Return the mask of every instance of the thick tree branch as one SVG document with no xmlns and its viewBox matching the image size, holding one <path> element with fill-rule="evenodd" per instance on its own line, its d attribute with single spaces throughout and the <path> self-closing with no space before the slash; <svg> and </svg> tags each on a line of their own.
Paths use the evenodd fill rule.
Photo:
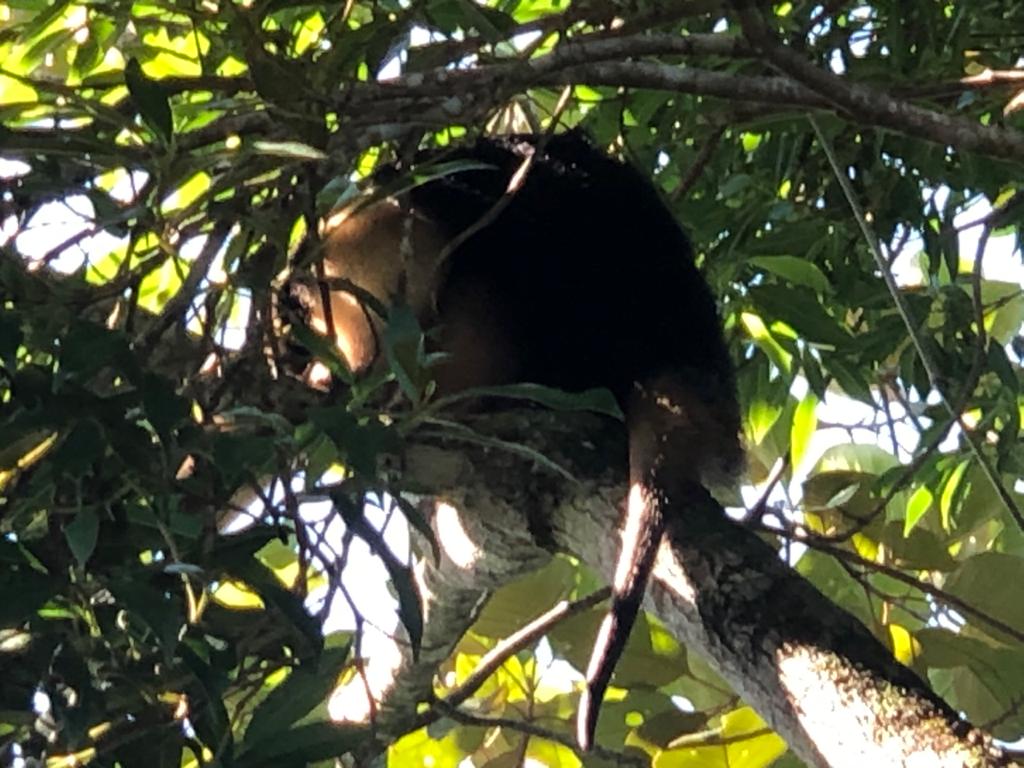
<svg viewBox="0 0 1024 768">
<path fill-rule="evenodd" d="M 864 626 L 830 602 L 783 563 L 764 541 L 731 521 L 700 488 L 677 487 L 675 497 L 688 499 L 686 518 L 673 520 L 657 564 L 648 604 L 680 640 L 709 659 L 721 675 L 778 731 L 801 759 L 813 766 L 899 765 L 918 758 L 930 766 L 1007 765 L 1005 757 L 892 656 Z M 609 572 L 617 547 L 618 504 L 624 493 L 623 468 L 603 466 L 597 458 L 616 455 L 621 435 L 617 428 L 586 427 L 593 420 L 537 413 L 501 415 L 487 420 L 503 439 L 530 443 L 577 472 L 577 482 L 541 475 L 511 456 L 503 458 L 491 452 L 475 461 L 462 446 L 456 451 L 470 472 L 459 474 L 460 498 L 511 499 L 510 509 L 530 510 L 516 522 L 505 516 L 501 527 L 489 529 L 488 548 L 511 556 L 532 520 L 546 520 L 553 545 L 572 552 L 600 571 Z M 413 463 L 405 478 L 443 496 L 453 490 L 434 466 L 446 453 L 433 447 L 427 459 Z M 478 516 L 471 504 L 461 508 L 460 518 L 466 526 Z M 579 431 L 588 433 L 588 447 L 580 448 Z M 494 514 L 490 501 L 483 516 Z"/>
<path fill-rule="evenodd" d="M 1011 128 L 984 125 L 969 119 L 913 105 L 877 90 L 858 85 L 815 66 L 780 46 L 770 47 L 771 60 L 787 75 L 780 77 L 734 74 L 696 67 L 630 59 L 658 56 L 706 56 L 732 59 L 752 57 L 754 52 L 744 41 L 725 35 L 700 35 L 680 36 L 660 34 L 610 38 L 573 38 L 560 44 L 551 53 L 524 61 L 484 65 L 469 69 L 438 68 L 379 83 L 355 83 L 344 86 L 333 107 L 343 114 L 357 106 L 377 110 L 385 103 L 400 99 L 404 111 L 422 116 L 423 110 L 443 99 L 448 116 L 457 119 L 477 104 L 485 103 L 493 106 L 514 93 L 539 85 L 558 86 L 573 84 L 635 87 L 711 96 L 774 106 L 777 110 L 808 109 L 827 110 L 855 123 L 886 128 L 934 143 L 1009 160 L 1024 161 L 1024 133 Z"/>
</svg>

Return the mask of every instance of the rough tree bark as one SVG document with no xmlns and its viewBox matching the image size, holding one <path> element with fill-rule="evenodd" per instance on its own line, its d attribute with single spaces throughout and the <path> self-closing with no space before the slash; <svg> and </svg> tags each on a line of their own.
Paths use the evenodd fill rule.
<svg viewBox="0 0 1024 768">
<path fill-rule="evenodd" d="M 673 520 L 658 560 L 647 605 L 689 649 L 700 653 L 787 742 L 793 751 L 810 766 L 1001 766 L 1011 764 L 989 737 L 965 721 L 890 653 L 862 624 L 826 598 L 782 562 L 767 542 L 727 518 L 719 505 L 697 486 L 675 489 L 688 500 L 686 518 Z M 429 652 L 398 670 L 394 687 L 386 694 L 380 735 L 395 734 L 410 722 L 412 704 L 431 698 L 430 674 L 470 623 L 464 585 L 476 584 L 476 597 L 542 562 L 542 547 L 571 552 L 608 577 L 617 551 L 618 508 L 625 495 L 624 461 L 607 460 L 621 454 L 621 433 L 598 419 L 533 412 L 487 417 L 481 427 L 506 440 L 531 444 L 570 470 L 575 479 L 557 476 L 511 454 L 477 452 L 464 446 L 409 445 L 404 480 L 457 508 L 459 525 L 475 556 L 446 557 L 430 571 L 437 588 L 427 598 Z"/>
</svg>

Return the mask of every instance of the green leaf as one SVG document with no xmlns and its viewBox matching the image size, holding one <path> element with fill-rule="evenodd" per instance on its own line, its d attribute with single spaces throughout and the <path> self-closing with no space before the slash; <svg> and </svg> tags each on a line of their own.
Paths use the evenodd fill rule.
<svg viewBox="0 0 1024 768">
<path fill-rule="evenodd" d="M 293 668 L 286 679 L 272 690 L 255 710 L 246 732 L 244 743 L 246 749 L 253 748 L 256 744 L 277 738 L 279 734 L 325 701 L 337 684 L 338 677 L 349 659 L 350 642 L 344 646 L 324 651 L 316 661 L 311 661 Z"/>
<path fill-rule="evenodd" d="M 947 580 L 944 589 L 968 604 L 1010 626 L 1020 632 L 1024 632 L 1024 603 L 1017 590 L 1007 586 L 1024 584 L 1024 558 L 1002 552 L 984 552 L 969 558 Z M 1013 638 L 1006 637 L 1003 633 L 982 621 L 976 621 L 975 626 L 989 634 L 1006 642 L 1013 642 Z"/>
<path fill-rule="evenodd" d="M 997 375 L 1006 392 L 1015 397 L 1019 393 L 1020 385 L 1018 378 L 1019 369 L 1011 365 L 1005 351 L 1004 347 L 998 344 L 993 343 L 988 346 L 987 357 L 987 363 L 988 369 Z"/>
<path fill-rule="evenodd" d="M 83 476 L 91 470 L 94 463 L 103 456 L 106 445 L 103 434 L 98 424 L 90 419 L 76 423 L 62 441 L 51 459 L 55 467 L 72 476 Z"/>
<path fill-rule="evenodd" d="M 770 286 L 753 286 L 749 292 L 750 298 L 766 320 L 781 320 L 791 327 L 802 337 L 808 341 L 832 346 L 841 347 L 850 343 L 852 337 L 834 318 L 825 311 L 813 292 L 801 286 L 792 286 L 774 285 Z"/>
<path fill-rule="evenodd" d="M 179 645 L 178 655 L 193 675 L 193 682 L 185 687 L 189 696 L 192 715 L 190 720 L 198 735 L 208 748 L 224 749 L 226 754 L 231 755 L 233 748 L 233 735 L 230 728 L 230 721 L 222 694 L 227 681 L 219 671 L 205 660 L 204 656 L 197 652 L 196 648 L 204 652 L 208 649 L 197 640 L 187 640 Z"/>
<path fill-rule="evenodd" d="M 272 437 L 242 433 L 222 433 L 217 434 L 214 440 L 214 461 L 227 487 L 234 487 L 239 483 L 264 472 L 270 468 L 274 457 L 274 441 Z"/>
<path fill-rule="evenodd" d="M 983 304 L 986 308 L 995 307 L 994 315 L 991 319 L 988 330 L 989 335 L 1001 345 L 1009 343 L 1019 332 L 1024 319 L 1024 295 L 1019 284 L 1011 282 L 992 280 L 983 280 L 981 287 Z"/>
<path fill-rule="evenodd" d="M 16 366 L 16 354 L 19 347 L 22 343 L 23 335 L 21 325 L 21 317 L 19 313 L 4 310 L 0 312 L 0 363 L 12 371 Z"/>
<path fill-rule="evenodd" d="M 611 392 L 602 388 L 589 389 L 581 392 L 571 392 L 540 385 L 527 383 L 501 386 L 471 388 L 438 400 L 438 406 L 445 406 L 463 400 L 485 397 L 494 397 L 538 403 L 552 410 L 566 412 L 592 412 L 623 419 L 623 414 Z"/>
<path fill-rule="evenodd" d="M 826 358 L 824 367 L 832 375 L 836 382 L 846 395 L 865 404 L 874 406 L 874 401 L 871 389 L 864 371 L 859 367 L 851 366 L 837 355 L 830 355 Z"/>
<path fill-rule="evenodd" d="M 968 459 L 958 464 L 946 479 L 939 500 L 940 522 L 944 530 L 950 530 L 952 514 L 963 494 L 966 489 L 963 484 L 966 471 L 971 463 Z"/>
<path fill-rule="evenodd" d="M 8 423 L 0 426 L 0 471 L 15 468 L 25 455 L 38 448 L 54 431 L 48 427 L 49 415 L 41 410 L 19 413 Z"/>
<path fill-rule="evenodd" d="M 812 394 L 808 394 L 800 402 L 795 410 L 790 435 L 790 444 L 791 466 L 794 470 L 799 468 L 817 428 L 817 412 L 818 398 Z"/>
<path fill-rule="evenodd" d="M 559 601 L 567 597 L 576 585 L 576 569 L 563 557 L 555 557 L 542 567 L 499 589 L 481 610 L 474 624 L 474 632 L 487 637 L 500 639 L 514 632 L 543 612 L 550 609 Z"/>
<path fill-rule="evenodd" d="M 846 570 L 839 565 L 835 559 L 809 549 L 796 564 L 796 570 L 832 601 L 842 606 L 870 628 L 876 624 L 873 607 L 870 599 L 864 592 L 863 586 Z"/>
<path fill-rule="evenodd" d="M 854 443 L 835 445 L 824 452 L 816 465 L 815 472 L 846 470 L 881 475 L 899 464 L 897 459 L 889 452 L 877 445 Z"/>
<path fill-rule="evenodd" d="M 76 514 L 73 520 L 64 527 L 65 536 L 72 553 L 81 566 L 85 566 L 94 551 L 98 539 L 99 525 L 99 519 L 95 511 L 90 508 L 82 508 Z"/>
<path fill-rule="evenodd" d="M 56 0 L 51 3 L 40 2 L 29 8 L 34 12 L 32 17 L 21 31 L 22 36 L 26 39 L 35 38 L 63 13 L 70 3 L 70 0 Z M 17 7 L 16 3 L 11 2 L 10 6 Z"/>
<path fill-rule="evenodd" d="M 382 558 L 398 600 L 398 616 L 407 633 L 410 647 L 414 658 L 418 658 L 422 640 L 424 623 L 422 609 L 422 599 L 419 593 L 414 572 L 412 568 L 400 565 L 395 559 Z"/>
<path fill-rule="evenodd" d="M 903 535 L 907 537 L 910 533 L 931 507 L 934 500 L 934 495 L 930 489 L 922 485 L 917 488 L 911 496 L 906 509 L 906 515 L 904 523 Z"/>
<path fill-rule="evenodd" d="M 422 400 L 426 385 L 429 379 L 424 367 L 425 354 L 423 333 L 415 314 L 406 304 L 397 304 L 391 308 L 383 336 L 384 348 L 389 367 L 394 374 L 404 394 L 414 403 L 418 403 Z"/>
<path fill-rule="evenodd" d="M 109 330 L 101 325 L 85 321 L 77 321 L 72 325 L 65 338 L 61 340 L 60 371 L 62 376 L 73 376 L 80 380 L 87 379 L 103 369 L 109 367 L 136 379 L 139 369 L 126 337 L 122 332 Z"/>
<path fill-rule="evenodd" d="M 371 732 L 363 726 L 343 725 L 330 722 L 316 722 L 297 726 L 280 734 L 271 741 L 258 743 L 256 747 L 247 748 L 235 762 L 236 768 L 262 768 L 266 766 L 303 766 L 323 760 L 331 760 L 341 755 L 354 750 L 371 738 Z"/>
<path fill-rule="evenodd" d="M 173 428 L 189 420 L 191 410 L 188 401 L 178 395 L 172 382 L 165 377 L 147 373 L 143 378 L 142 391 L 142 401 L 147 419 L 163 440 L 167 440 Z"/>
<path fill-rule="evenodd" d="M 792 356 L 783 346 L 772 331 L 761 317 L 751 312 L 744 312 L 741 316 L 741 321 L 746 331 L 754 342 L 779 370 L 787 374 L 792 370 Z"/>
<path fill-rule="evenodd" d="M 904 525 L 897 519 L 886 525 L 879 537 L 879 541 L 887 546 L 891 554 L 891 560 L 900 567 L 917 570 L 950 571 L 956 568 L 959 564 L 948 551 L 948 543 L 932 532 L 919 525 L 907 534 L 904 533 Z"/>
<path fill-rule="evenodd" d="M 322 648 L 323 639 L 319 622 L 309 614 L 301 597 L 285 588 L 271 570 L 251 557 L 232 564 L 227 570 L 229 574 L 238 577 L 258 593 L 269 606 L 273 606 L 295 631 L 296 637 L 302 643 L 295 649 L 299 658 L 311 657 Z"/>
<path fill-rule="evenodd" d="M 722 198 L 728 198 L 738 194 L 748 188 L 752 182 L 752 178 L 749 174 L 741 173 L 736 173 L 725 180 L 718 186 L 718 192 Z"/>
<path fill-rule="evenodd" d="M 687 672 L 685 649 L 661 626 L 641 611 L 631 632 L 621 660 L 616 666 L 614 680 L 616 686 L 629 688 L 640 687 L 661 687 L 671 683 Z"/>
<path fill-rule="evenodd" d="M 717 734 L 722 743 L 702 744 L 674 748 L 660 752 L 652 763 L 653 768 L 767 768 L 786 752 L 786 745 L 779 736 L 772 732 L 756 713 L 748 707 L 742 707 L 723 714 Z"/>
<path fill-rule="evenodd" d="M 794 285 L 802 285 L 822 294 L 827 293 L 831 288 L 827 277 L 816 265 L 805 259 L 792 256 L 755 256 L 748 259 L 751 264 L 781 277 Z"/>
<path fill-rule="evenodd" d="M 474 170 L 494 170 L 495 165 L 475 160 L 455 160 L 440 162 L 419 166 L 411 176 L 413 184 L 417 186 L 448 176 Z"/>
<path fill-rule="evenodd" d="M 295 141 L 253 141 L 250 146 L 254 154 L 279 157 L 304 161 L 323 161 L 328 157 L 321 151 L 311 146 Z"/>
<path fill-rule="evenodd" d="M 151 629 L 168 659 L 172 650 L 177 646 L 179 634 L 186 621 L 183 602 L 176 596 L 154 586 L 147 577 L 138 578 L 138 573 L 134 579 L 117 579 L 110 582 L 109 588 L 120 607 L 136 617 Z"/>
<path fill-rule="evenodd" d="M 8 565 L 14 565 L 23 566 L 29 564 L 26 555 L 21 545 L 5 537 L 0 536 L 0 563 Z"/>
<path fill-rule="evenodd" d="M 138 60 L 132 57 L 127 63 L 124 70 L 125 82 L 133 103 L 147 125 L 166 145 L 171 142 L 173 131 L 173 120 L 170 105 L 166 91 L 159 83 L 146 76 Z"/>
<path fill-rule="evenodd" d="M 930 670 L 929 678 L 935 690 L 957 709 L 965 712 L 972 722 L 990 722 L 993 735 L 1004 740 L 1016 740 L 1024 729 L 1024 715 L 1014 705 L 1024 687 L 1024 651 L 1017 645 L 1007 648 L 966 634 L 933 627 L 926 627 L 915 632 L 915 638 L 921 645 L 920 663 Z"/>
<path fill-rule="evenodd" d="M 824 238 L 830 237 L 828 220 L 819 215 L 806 220 L 795 222 L 783 227 L 778 227 L 749 243 L 748 252 L 763 256 L 775 257 L 781 255 L 804 255 L 816 244 L 822 242 Z"/>
<path fill-rule="evenodd" d="M 310 409 L 309 420 L 327 435 L 334 444 L 341 459 L 354 471 L 364 476 L 372 476 L 376 473 L 378 455 L 394 446 L 394 431 L 375 420 L 369 421 L 358 418 L 343 406 L 336 406 Z"/>
<path fill-rule="evenodd" d="M 0 627 L 10 627 L 23 621 L 37 611 L 43 604 L 57 593 L 60 585 L 57 581 L 37 572 L 22 568 L 17 570 L 6 568 L 0 572 L 0 594 L 4 595 L 0 603 Z"/>
</svg>

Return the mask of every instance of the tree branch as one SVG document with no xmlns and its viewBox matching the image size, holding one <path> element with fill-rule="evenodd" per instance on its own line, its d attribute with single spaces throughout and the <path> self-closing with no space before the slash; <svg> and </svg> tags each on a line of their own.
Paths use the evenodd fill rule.
<svg viewBox="0 0 1024 768">
<path fill-rule="evenodd" d="M 989 738 L 966 723 L 910 670 L 902 666 L 862 624 L 833 604 L 783 563 L 768 544 L 730 520 L 701 488 L 682 485 L 674 489 L 674 498 L 684 497 L 687 518 L 673 520 L 658 559 L 648 604 L 681 642 L 708 658 L 719 673 L 757 710 L 809 766 L 900 765 L 914 757 L 935 766 L 1006 766 L 1006 759 Z M 500 531 L 493 528 L 487 544 L 508 556 L 529 526 L 526 518 L 546 520 L 555 546 L 573 553 L 602 572 L 610 571 L 617 547 L 618 508 L 624 493 L 624 466 L 607 467 L 595 475 L 581 467 L 603 466 L 594 457 L 618 455 L 622 437 L 619 425 L 604 425 L 590 417 L 572 418 L 563 414 L 533 413 L 492 415 L 484 422 L 502 439 L 531 445 L 562 465 L 575 469 L 576 481 L 539 475 L 533 467 L 492 452 L 475 460 L 464 445 L 455 449 L 470 471 L 460 475 L 462 499 L 499 498 L 510 501 L 509 508 L 530 511 L 514 523 L 508 517 Z M 431 467 L 445 452 L 433 447 L 433 458 L 406 471 L 406 480 L 443 497 L 452 489 Z M 466 524 L 477 517 L 476 509 L 464 507 L 461 518 Z M 580 433 L 589 437 L 581 449 Z"/>
<path fill-rule="evenodd" d="M 937 112 L 913 105 L 858 84 L 852 84 L 846 79 L 815 65 L 779 42 L 768 28 L 751 0 L 731 0 L 747 39 L 777 69 L 828 101 L 841 116 L 859 123 L 890 128 L 898 132 L 965 151 L 972 151 L 998 158 L 1020 161 L 1024 160 L 1024 133 L 1013 129 L 987 125 L 951 114 Z"/>
</svg>

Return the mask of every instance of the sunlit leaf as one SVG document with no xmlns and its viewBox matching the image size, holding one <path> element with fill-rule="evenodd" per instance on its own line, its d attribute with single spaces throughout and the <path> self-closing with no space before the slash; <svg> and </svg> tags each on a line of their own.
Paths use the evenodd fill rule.
<svg viewBox="0 0 1024 768">
<path fill-rule="evenodd" d="M 930 489 L 925 486 L 920 486 L 913 493 L 907 506 L 904 528 L 904 536 L 908 535 L 914 528 L 918 522 L 931 507 L 934 500 L 934 496 Z"/>
<path fill-rule="evenodd" d="M 91 556 L 96 545 L 99 531 L 99 519 L 95 511 L 89 508 L 83 508 L 76 513 L 73 520 L 64 527 L 64 531 L 69 547 L 80 565 L 85 565 Z"/>
<path fill-rule="evenodd" d="M 212 593 L 212 597 L 217 603 L 234 610 L 261 610 L 265 607 L 259 595 L 244 584 L 237 581 L 226 581 L 218 584 Z"/>
<path fill-rule="evenodd" d="M 795 469 L 800 467 L 817 427 L 817 414 L 818 398 L 812 394 L 808 394 L 800 402 L 795 411 L 791 431 L 790 449 L 791 459 L 791 466 Z"/>
<path fill-rule="evenodd" d="M 793 284 L 806 286 L 820 293 L 828 292 L 830 285 L 827 278 L 816 265 L 803 258 L 799 258 L 792 256 L 761 256 L 749 258 L 750 263 L 767 271 L 775 274 Z"/>
</svg>

